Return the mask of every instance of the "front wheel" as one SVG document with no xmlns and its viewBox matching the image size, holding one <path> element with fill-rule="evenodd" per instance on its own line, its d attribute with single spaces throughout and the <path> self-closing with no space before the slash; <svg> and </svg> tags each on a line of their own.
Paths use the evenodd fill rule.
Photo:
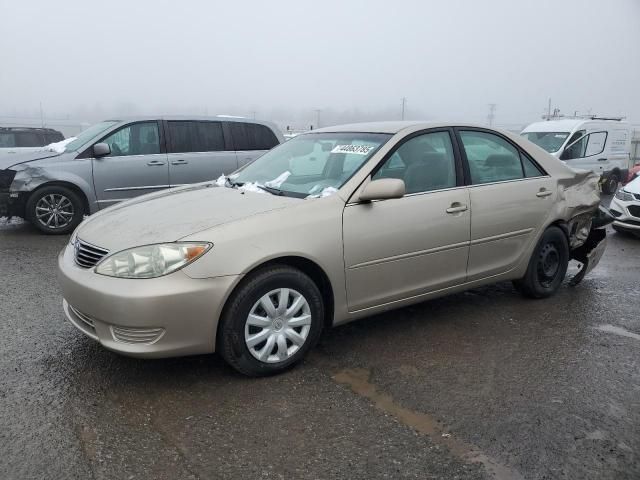
<svg viewBox="0 0 640 480">
<path fill-rule="evenodd" d="M 316 343 L 323 328 L 324 308 L 322 296 L 316 284 L 303 272 L 287 266 L 274 266 L 250 275 L 231 296 L 221 319 L 218 335 L 218 349 L 223 358 L 234 368 L 245 375 L 254 376 L 264 376 L 279 373 L 297 364 Z"/>
<path fill-rule="evenodd" d="M 559 227 L 551 226 L 545 231 L 533 252 L 525 276 L 521 279 L 514 281 L 515 288 L 524 295 L 531 298 L 544 298 L 553 295 L 559 288 L 566 274 L 570 255 L 568 241 L 563 231 Z"/>
<path fill-rule="evenodd" d="M 26 215 L 28 220 L 37 228 L 42 232 L 46 234 L 67 234 L 72 232 L 82 220 L 84 215 L 84 208 L 82 200 L 75 192 L 68 188 L 60 186 L 48 186 L 40 189 L 34 192 L 29 198 L 26 204 Z"/>
</svg>

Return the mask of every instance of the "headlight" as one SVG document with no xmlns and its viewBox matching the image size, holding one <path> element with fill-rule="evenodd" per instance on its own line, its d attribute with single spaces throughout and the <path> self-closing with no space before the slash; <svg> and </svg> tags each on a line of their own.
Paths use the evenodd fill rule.
<svg viewBox="0 0 640 480">
<path fill-rule="evenodd" d="M 623 190 L 624 189 L 620 189 L 615 193 L 615 197 L 620 200 L 625 201 L 632 201 L 634 200 L 634 196 L 630 193 Z"/>
<path fill-rule="evenodd" d="M 209 243 L 187 242 L 159 244 L 138 247 L 112 254 L 101 261 L 95 268 L 95 273 L 113 277 L 136 279 L 159 277 L 173 272 L 194 261 L 205 253 L 213 246 Z"/>
</svg>

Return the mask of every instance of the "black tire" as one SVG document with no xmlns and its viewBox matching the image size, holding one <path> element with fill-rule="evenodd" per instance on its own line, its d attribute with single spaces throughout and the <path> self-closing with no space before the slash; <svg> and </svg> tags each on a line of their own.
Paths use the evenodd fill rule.
<svg viewBox="0 0 640 480">
<path fill-rule="evenodd" d="M 534 250 L 524 277 L 513 282 L 517 290 L 525 296 L 538 299 L 548 297 L 556 293 L 565 277 L 570 257 L 569 245 L 565 233 L 559 228 L 551 225 L 544 233 Z"/>
<path fill-rule="evenodd" d="M 217 350 L 227 363 L 242 374 L 255 377 L 272 375 L 283 372 L 300 362 L 307 353 L 317 342 L 320 337 L 324 323 L 324 305 L 322 296 L 316 284 L 305 274 L 297 269 L 286 266 L 272 266 L 258 271 L 248 276 L 231 295 L 224 309 L 218 330 L 217 341 Z M 245 328 L 249 314 L 254 306 L 264 295 L 281 288 L 293 289 L 301 294 L 307 302 L 311 315 L 311 322 L 305 342 L 290 356 L 285 360 L 274 363 L 267 363 L 256 358 L 250 351 L 245 340 Z M 277 345 L 275 350 L 280 351 Z"/>
<path fill-rule="evenodd" d="M 78 225 L 82 221 L 85 211 L 83 202 L 79 195 L 72 190 L 62 186 L 49 186 L 37 190 L 29 197 L 25 207 L 27 220 L 43 233 L 51 235 L 59 235 L 71 233 Z M 47 205 L 59 205 L 59 210 L 50 209 L 47 213 Z"/>
<path fill-rule="evenodd" d="M 602 189 L 603 193 L 608 194 L 614 194 L 617 189 L 619 181 L 619 176 L 615 173 L 611 173 L 607 176 L 603 178 Z"/>
</svg>

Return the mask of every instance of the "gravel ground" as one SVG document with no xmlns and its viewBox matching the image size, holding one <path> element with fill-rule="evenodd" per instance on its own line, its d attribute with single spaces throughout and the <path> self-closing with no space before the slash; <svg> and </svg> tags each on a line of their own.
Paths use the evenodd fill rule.
<svg viewBox="0 0 640 480">
<path fill-rule="evenodd" d="M 600 266 L 576 289 L 565 285 L 556 297 L 538 302 L 521 298 L 508 283 L 482 288 L 359 321 L 330 331 L 301 367 L 272 379 L 247 379 L 236 374 L 215 355 L 155 361 L 134 360 L 106 351 L 64 320 L 55 272 L 56 255 L 69 238 L 41 236 L 26 223 L 0 223 L 0 468 L 2 479 L 111 479 L 321 478 L 518 479 L 640 479 L 640 316 L 638 312 L 640 269 L 640 240 L 611 232 L 608 248 Z"/>
</svg>

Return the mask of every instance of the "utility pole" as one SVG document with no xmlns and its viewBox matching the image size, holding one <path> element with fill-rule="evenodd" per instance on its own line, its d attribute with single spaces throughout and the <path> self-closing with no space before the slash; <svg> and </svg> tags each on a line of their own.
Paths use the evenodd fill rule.
<svg viewBox="0 0 640 480">
<path fill-rule="evenodd" d="M 316 117 L 316 128 L 320 128 L 320 117 L 321 109 L 315 109 Z"/>
<path fill-rule="evenodd" d="M 405 118 L 405 108 L 407 99 L 406 97 L 402 97 L 401 100 L 401 119 L 404 120 Z"/>
<path fill-rule="evenodd" d="M 42 106 L 42 102 L 40 101 L 39 105 L 40 109 L 41 127 L 44 128 L 44 115 Z"/>
<path fill-rule="evenodd" d="M 493 123 L 495 116 L 495 111 L 497 104 L 493 103 L 490 103 L 489 106 L 489 113 L 487 117 L 488 118 L 488 122 L 490 127 L 494 124 Z"/>
<path fill-rule="evenodd" d="M 252 111 L 251 113 L 252 115 L 252 117 L 255 121 L 256 117 L 256 113 L 257 113 L 256 111 Z"/>
<path fill-rule="evenodd" d="M 547 120 L 550 120 L 551 114 L 551 98 L 549 98 L 548 101 L 548 107 Z"/>
</svg>

